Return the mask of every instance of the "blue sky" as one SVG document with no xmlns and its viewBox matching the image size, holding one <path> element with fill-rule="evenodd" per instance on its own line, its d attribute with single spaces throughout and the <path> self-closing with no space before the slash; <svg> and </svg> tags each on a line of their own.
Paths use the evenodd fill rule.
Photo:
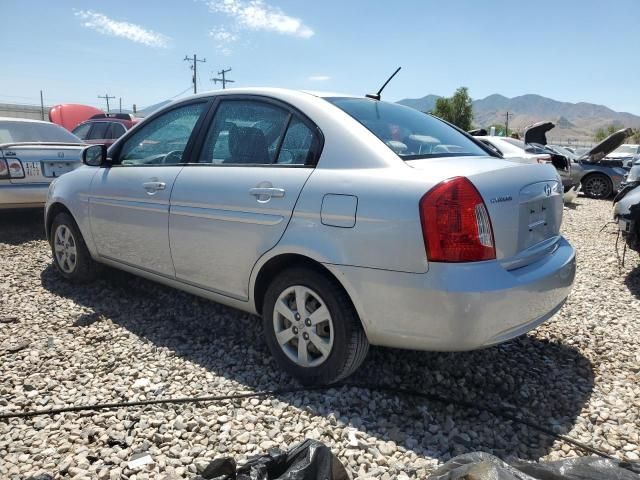
<svg viewBox="0 0 640 480">
<path fill-rule="evenodd" d="M 564 101 L 602 103 L 616 110 L 640 114 L 640 62 L 637 55 L 640 42 L 640 0 L 538 0 L 531 2 L 494 0 L 474 1 L 450 0 L 373 1 L 357 0 L 167 0 L 55 1 L 3 0 L 1 36 L 3 73 L 0 82 L 0 102 L 39 103 L 39 90 L 44 89 L 45 103 L 73 102 L 104 106 L 98 95 L 122 96 L 123 108 L 135 103 L 140 108 L 189 91 L 191 71 L 183 56 L 196 53 L 208 61 L 198 65 L 199 91 L 216 88 L 209 80 L 217 70 L 229 67 L 236 86 L 273 86 L 358 93 L 373 92 L 398 65 L 404 68 L 384 93 L 388 101 L 430 94 L 450 95 L 460 85 L 468 86 L 474 99 L 498 92 L 510 97 L 532 92 Z M 537 5 L 533 14 L 525 5 Z"/>
</svg>

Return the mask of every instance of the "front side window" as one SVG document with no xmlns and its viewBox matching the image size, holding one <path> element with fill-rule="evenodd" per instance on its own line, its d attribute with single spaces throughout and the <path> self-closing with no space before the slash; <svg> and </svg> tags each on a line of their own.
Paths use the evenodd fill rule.
<svg viewBox="0 0 640 480">
<path fill-rule="evenodd" d="M 396 104 L 364 98 L 337 97 L 326 99 L 331 103 L 339 108 L 361 123 L 404 160 L 408 160 L 450 156 L 486 156 L 487 152 L 473 141 L 441 120 L 408 107 Z"/>
<path fill-rule="evenodd" d="M 87 139 L 89 132 L 91 128 L 91 123 L 86 123 L 78 126 L 71 132 L 79 138 L 83 140 Z"/>
<path fill-rule="evenodd" d="M 205 107 L 206 103 L 190 104 L 175 108 L 161 115 L 142 126 L 129 138 L 125 141 L 120 154 L 120 164 L 125 165 L 173 165 L 181 163 L 183 153 L 194 128 Z"/>
<path fill-rule="evenodd" d="M 270 164 L 275 162 L 282 138 L 290 118 L 289 112 L 282 108 L 262 102 L 247 100 L 227 100 L 221 102 L 217 109 L 206 138 L 199 162 L 215 164 Z"/>
</svg>

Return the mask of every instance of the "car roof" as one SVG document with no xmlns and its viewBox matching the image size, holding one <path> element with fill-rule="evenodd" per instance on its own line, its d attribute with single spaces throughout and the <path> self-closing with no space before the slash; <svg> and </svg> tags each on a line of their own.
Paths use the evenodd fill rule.
<svg viewBox="0 0 640 480">
<path fill-rule="evenodd" d="M 338 93 L 334 92 L 316 91 L 289 89 L 276 87 L 237 87 L 233 88 L 221 89 L 206 91 L 186 98 L 208 97 L 215 95 L 227 95 L 236 94 L 253 95 L 278 96 L 282 94 L 299 94 L 310 95 L 322 98 L 339 97 L 360 98 L 364 98 L 364 95 L 358 96 L 351 94 Z M 185 100 L 184 98 L 180 100 Z"/>
<path fill-rule="evenodd" d="M 51 124 L 51 122 L 39 120 L 22 118 L 8 117 L 0 117 L 0 122 L 10 121 L 13 122 L 36 123 L 45 124 Z"/>
</svg>

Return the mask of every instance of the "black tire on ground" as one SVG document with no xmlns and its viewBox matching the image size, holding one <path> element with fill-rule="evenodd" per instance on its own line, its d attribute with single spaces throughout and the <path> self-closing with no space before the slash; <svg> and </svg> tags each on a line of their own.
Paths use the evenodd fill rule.
<svg viewBox="0 0 640 480">
<path fill-rule="evenodd" d="M 600 199 L 605 199 L 610 197 L 613 192 L 613 186 L 611 180 L 607 175 L 599 173 L 593 173 L 586 176 L 581 180 L 583 193 L 589 198 Z"/>
<path fill-rule="evenodd" d="M 95 279 L 99 269 L 99 264 L 93 260 L 87 248 L 81 233 L 75 221 L 70 214 L 63 212 L 56 215 L 51 226 L 49 242 L 51 246 L 54 263 L 59 274 L 72 283 L 88 283 Z M 70 233 L 70 239 L 68 243 L 75 246 L 75 266 L 69 271 L 70 264 L 68 262 L 63 269 L 56 254 L 56 235 L 60 227 L 65 227 Z"/>
<path fill-rule="evenodd" d="M 317 269 L 302 267 L 295 267 L 282 272 L 270 284 L 265 294 L 262 315 L 266 341 L 278 365 L 289 374 L 305 385 L 319 385 L 335 383 L 351 375 L 362 363 L 367 355 L 369 344 L 357 313 L 349 297 L 342 287 L 329 275 Z M 319 295 L 329 311 L 334 331 L 332 348 L 325 361 L 319 365 L 312 367 L 304 367 L 291 360 L 285 353 L 276 338 L 274 323 L 274 308 L 277 300 L 284 291 L 294 286 L 304 286 Z"/>
</svg>

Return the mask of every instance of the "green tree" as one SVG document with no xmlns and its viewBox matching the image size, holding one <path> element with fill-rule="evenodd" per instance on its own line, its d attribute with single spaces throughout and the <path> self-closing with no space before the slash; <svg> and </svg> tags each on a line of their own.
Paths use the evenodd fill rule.
<svg viewBox="0 0 640 480">
<path fill-rule="evenodd" d="M 435 107 L 431 113 L 436 116 L 453 124 L 466 131 L 472 128 L 473 115 L 472 100 L 469 95 L 467 87 L 461 87 L 457 89 L 452 97 L 441 97 L 437 99 Z"/>
</svg>

